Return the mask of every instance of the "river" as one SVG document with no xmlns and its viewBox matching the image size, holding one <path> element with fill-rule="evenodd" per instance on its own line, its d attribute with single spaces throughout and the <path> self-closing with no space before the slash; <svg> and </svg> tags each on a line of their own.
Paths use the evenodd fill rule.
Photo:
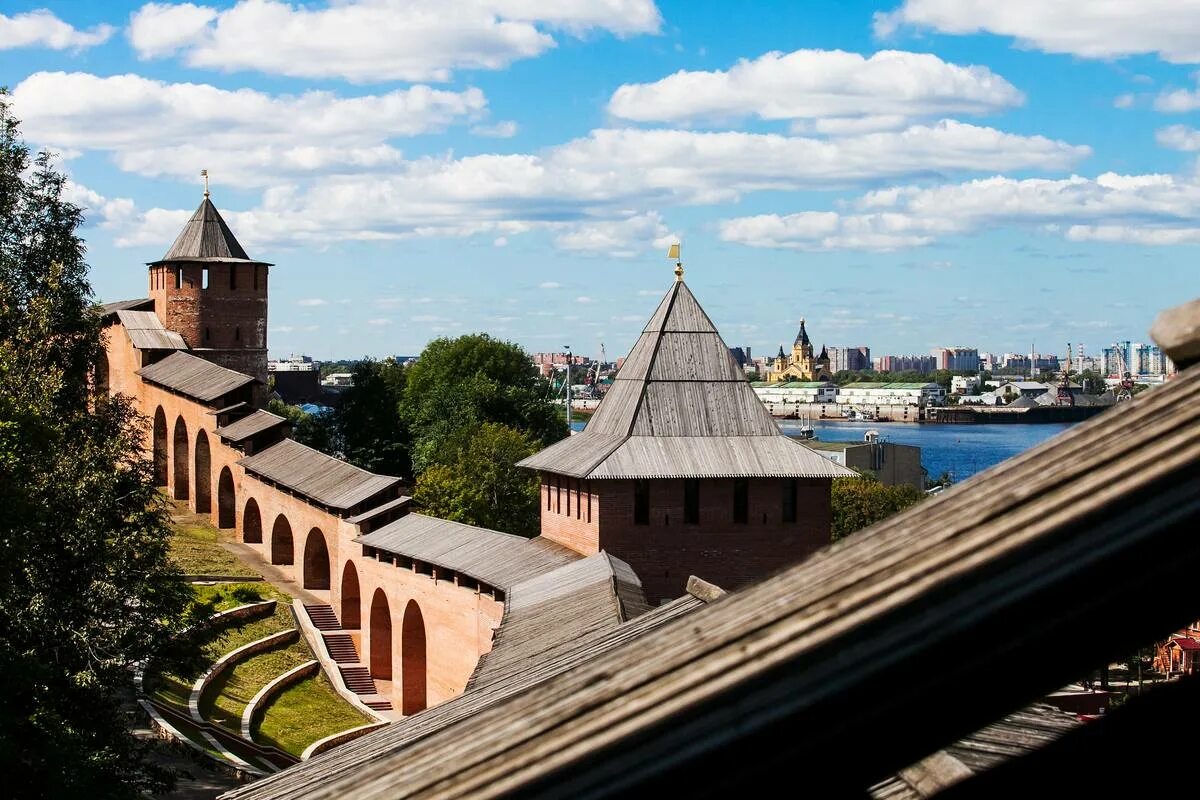
<svg viewBox="0 0 1200 800">
<path fill-rule="evenodd" d="M 812 424 L 818 439 L 828 441 L 862 441 L 865 431 L 877 430 L 883 440 L 922 448 L 922 463 L 931 478 L 936 478 L 944 472 L 949 472 L 954 482 L 959 482 L 1039 444 L 1071 427 L 1072 423 L 1027 424 L 931 424 L 818 421 Z M 784 432 L 793 433 L 801 424 L 796 420 L 780 420 Z"/>
<path fill-rule="evenodd" d="M 866 430 L 877 430 L 885 441 L 922 447 L 922 463 L 931 478 L 936 478 L 944 472 L 950 473 L 954 482 L 959 482 L 1004 460 L 1020 453 L 1066 430 L 1073 423 L 1033 424 L 929 424 L 862 422 L 816 421 L 813 425 L 817 438 L 826 441 L 862 441 Z M 784 433 L 794 433 L 801 423 L 794 420 L 779 420 Z M 583 429 L 584 423 L 576 421 L 572 426 L 577 431 Z"/>
</svg>

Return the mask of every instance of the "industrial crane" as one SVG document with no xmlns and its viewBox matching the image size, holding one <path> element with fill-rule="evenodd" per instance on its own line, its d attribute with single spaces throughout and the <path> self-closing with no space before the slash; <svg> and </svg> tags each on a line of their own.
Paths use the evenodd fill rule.
<svg viewBox="0 0 1200 800">
<path fill-rule="evenodd" d="M 1113 350 L 1117 363 L 1117 374 L 1120 379 L 1119 389 L 1116 393 L 1116 398 L 1118 402 L 1131 400 L 1134 385 L 1129 365 L 1126 363 L 1123 349 L 1119 343 L 1114 342 L 1113 346 Z"/>
<path fill-rule="evenodd" d="M 1068 341 L 1067 346 L 1067 351 L 1065 364 L 1057 391 L 1056 404 L 1062 406 L 1074 406 L 1074 397 L 1071 391 L 1070 377 L 1072 358 L 1072 352 L 1071 345 Z"/>
</svg>

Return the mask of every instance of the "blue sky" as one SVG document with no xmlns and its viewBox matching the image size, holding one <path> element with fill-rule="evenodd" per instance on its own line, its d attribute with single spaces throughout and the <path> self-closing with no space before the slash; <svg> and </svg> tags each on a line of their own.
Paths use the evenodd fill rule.
<svg viewBox="0 0 1200 800">
<path fill-rule="evenodd" d="M 1085 343 L 1090 354 L 1116 339 L 1143 339 L 1157 311 L 1198 294 L 1200 228 L 1199 127 L 1200 3 L 1169 0 L 1113 3 L 968 0 L 894 0 L 885 3 L 458 0 L 346 0 L 297 4 L 264 0 L 188 4 L 4 2 L 0 4 L 0 73 L 31 143 L 61 152 L 76 200 L 88 208 L 93 286 L 104 301 L 145 294 L 145 262 L 161 256 L 200 198 L 199 169 L 212 172 L 213 198 L 252 256 L 274 263 L 268 343 L 274 357 L 303 352 L 321 358 L 416 353 L 432 337 L 482 330 L 539 350 L 625 353 L 672 277 L 665 244 L 681 239 L 688 281 L 728 341 L 763 353 L 791 340 L 801 315 L 818 343 L 868 345 L 877 356 L 961 343 L 993 351 L 1064 351 L 1066 341 Z"/>
</svg>

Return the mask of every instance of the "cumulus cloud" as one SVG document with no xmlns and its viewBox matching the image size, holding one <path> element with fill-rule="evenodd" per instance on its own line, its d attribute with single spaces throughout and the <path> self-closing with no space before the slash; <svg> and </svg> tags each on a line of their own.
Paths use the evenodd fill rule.
<svg viewBox="0 0 1200 800">
<path fill-rule="evenodd" d="M 996 177 L 933 187 L 907 186 L 869 192 L 852 203 L 848 211 L 808 211 L 785 215 L 770 214 L 722 220 L 719 228 L 721 239 L 751 246 L 809 250 L 858 249 L 884 251 L 923 245 L 948 235 L 970 233 L 998 226 L 1024 225 L 1060 232 L 1073 241 L 1118 241 L 1145 244 L 1179 244 L 1194 241 L 1194 220 L 1200 213 L 1200 183 L 1164 175 L 1121 175 L 1107 172 L 1093 179 L 1077 176 L 1057 180 Z"/>
<path fill-rule="evenodd" d="M 547 290 L 554 289 L 558 289 L 562 287 L 561 283 L 554 281 L 546 281 L 539 284 L 538 288 Z"/>
<path fill-rule="evenodd" d="M 108 40 L 116 30 L 111 25 L 101 24 L 87 30 L 81 30 L 62 20 L 49 10 L 41 9 L 9 16 L 0 13 L 0 50 L 28 47 L 42 47 L 57 50 L 81 50 L 101 44 Z"/>
<path fill-rule="evenodd" d="M 13 103 L 29 139 L 55 149 L 108 151 L 121 169 L 148 176 L 191 177 L 203 166 L 228 184 L 269 185 L 289 176 L 329 172 L 363 172 L 402 164 L 402 153 L 387 143 L 388 139 L 435 131 L 484 111 L 487 101 L 477 88 L 456 92 L 417 86 L 377 95 L 342 97 L 326 91 L 312 91 L 297 95 L 273 95 L 250 89 L 231 91 L 205 84 L 167 83 L 130 74 L 104 77 L 84 73 L 38 72 L 23 80 L 13 91 Z"/>
<path fill-rule="evenodd" d="M 561 249 L 626 256 L 666 246 L 672 236 L 657 210 L 665 206 L 733 201 L 748 193 L 862 185 L 885 179 L 915 179 L 949 172 L 1068 167 L 1090 150 L 1041 137 L 1024 137 L 955 121 L 832 140 L 745 133 L 701 133 L 689 131 L 597 130 L 585 137 L 533 154 L 424 157 L 358 173 L 316 175 L 304 185 L 282 184 L 266 189 L 257 208 L 234 214 L 243 242 L 267 245 L 419 237 L 511 236 L 535 230 L 550 232 Z M 143 241 L 143 233 L 125 232 L 127 241 Z M 139 225 L 151 221 L 149 211 Z"/>
<path fill-rule="evenodd" d="M 1159 129 L 1156 133 L 1156 139 L 1159 144 L 1170 149 L 1188 152 L 1200 151 L 1200 132 L 1188 126 L 1176 124 Z"/>
<path fill-rule="evenodd" d="M 1175 63 L 1200 63 L 1200 4 L 1175 0 L 1120 0 L 1105 2 L 1093 0 L 1010 0 L 1000 3 L 989 0 L 906 0 L 895 11 L 875 13 L 874 23 L 875 35 L 887 38 L 906 25 L 959 35 L 985 32 L 1014 38 L 1019 46 L 1054 53 L 1065 53 L 1087 58 L 1111 58 L 1142 54 L 1156 54 L 1164 60 Z"/>
<path fill-rule="evenodd" d="M 907 120 L 948 115 L 991 113 L 1022 104 L 1025 97 L 1005 79 L 980 66 L 961 66 L 943 61 L 935 55 L 898 51 L 880 51 L 868 57 L 839 50 L 799 50 L 789 53 L 771 52 L 752 60 L 742 60 L 727 71 L 681 71 L 653 83 L 627 84 L 616 89 L 607 106 L 612 115 L 636 121 L 685 122 L 740 119 L 751 116 L 767 120 L 823 120 L 823 132 L 855 133 L 903 126 Z"/>
<path fill-rule="evenodd" d="M 577 36 L 601 30 L 622 36 L 659 32 L 661 17 L 653 0 L 563 0 L 542 4 L 529 0 L 341 0 L 320 8 L 271 0 L 241 0 L 225 10 L 192 4 L 147 4 L 134 13 L 129 28 L 130 43 L 143 58 L 181 54 L 188 65 L 226 70 L 252 70 L 295 77 L 321 78 L 338 77 L 361 82 L 394 80 L 447 81 L 456 69 L 502 69 L 517 60 L 534 57 L 555 46 L 554 30 Z"/>
<path fill-rule="evenodd" d="M 298 301 L 298 305 L 304 307 L 317 307 L 327 305 L 327 300 L 320 298 L 306 298 Z"/>
<path fill-rule="evenodd" d="M 1178 89 L 1160 92 L 1155 98 L 1153 106 L 1156 111 L 1171 113 L 1185 113 L 1200 109 L 1200 90 Z"/>
</svg>

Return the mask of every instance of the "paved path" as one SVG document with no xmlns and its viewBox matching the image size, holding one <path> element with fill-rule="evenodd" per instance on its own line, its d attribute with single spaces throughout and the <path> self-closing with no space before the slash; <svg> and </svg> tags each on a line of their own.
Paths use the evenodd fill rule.
<svg viewBox="0 0 1200 800">
<path fill-rule="evenodd" d="M 253 547 L 235 541 L 220 541 L 219 544 L 245 564 L 263 576 L 266 581 L 279 590 L 306 603 L 330 603 L 329 592 L 317 593 L 303 588 L 301 584 L 291 579 L 283 569 L 265 561 Z"/>
</svg>

